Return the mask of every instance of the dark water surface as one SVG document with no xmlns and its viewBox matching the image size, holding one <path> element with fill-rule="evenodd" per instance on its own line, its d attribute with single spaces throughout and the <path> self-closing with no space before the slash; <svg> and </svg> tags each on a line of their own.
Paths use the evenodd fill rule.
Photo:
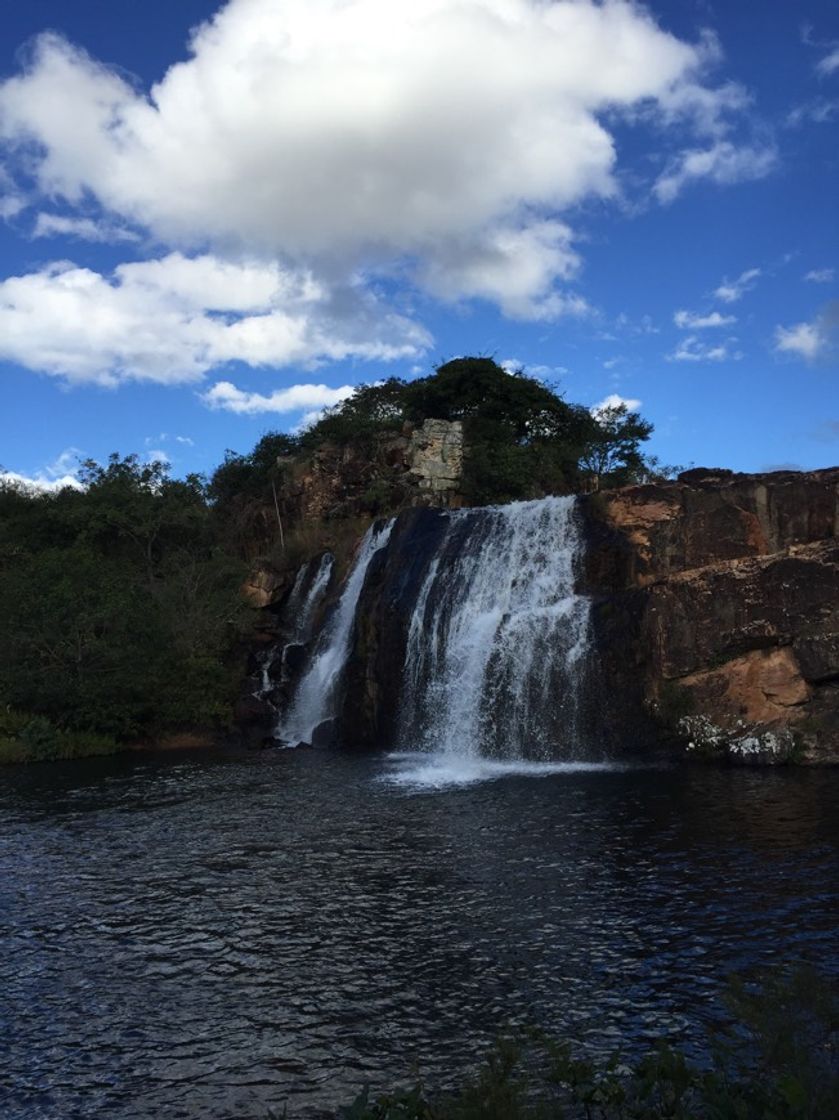
<svg viewBox="0 0 839 1120">
<path fill-rule="evenodd" d="M 431 1085 L 458 1078 L 512 1022 L 535 1024 L 604 1050 L 666 1036 L 689 1043 L 713 1011 L 725 973 L 800 958 L 835 968 L 839 773 L 834 771 L 648 770 L 515 776 L 437 791 L 381 781 L 397 762 L 300 751 L 248 755 L 131 756 L 0 771 L 0 1117 L 137 1120 L 263 1118 L 288 1100 L 290 1118 L 323 1115 L 368 1080 L 380 1087 L 422 1070 Z"/>
</svg>

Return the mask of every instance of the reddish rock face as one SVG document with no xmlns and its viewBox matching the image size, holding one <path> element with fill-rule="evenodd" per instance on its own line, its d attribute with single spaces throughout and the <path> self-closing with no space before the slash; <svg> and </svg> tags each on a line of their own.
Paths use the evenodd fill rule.
<svg viewBox="0 0 839 1120">
<path fill-rule="evenodd" d="M 745 724 L 759 729 L 794 730 L 801 753 L 814 760 L 839 760 L 839 470 L 742 475 L 719 471 L 686 471 L 676 483 L 627 488 L 586 500 L 592 528 L 589 581 L 596 597 L 595 620 L 608 676 L 618 695 L 616 710 L 629 710 L 640 702 L 665 725 L 675 726 L 679 713 L 697 712 L 732 735 Z M 626 652 L 626 670 L 617 651 Z"/>
</svg>

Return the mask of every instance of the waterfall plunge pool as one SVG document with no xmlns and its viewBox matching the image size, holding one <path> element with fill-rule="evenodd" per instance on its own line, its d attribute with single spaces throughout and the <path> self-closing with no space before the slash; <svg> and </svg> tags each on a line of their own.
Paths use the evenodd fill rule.
<svg viewBox="0 0 839 1120">
<path fill-rule="evenodd" d="M 452 1084 L 477 1064 L 500 1031 L 531 1024 L 599 1053 L 645 1048 L 661 1036 L 690 1047 L 713 1016 L 724 975 L 800 959 L 835 971 L 839 773 L 827 770 L 645 770 L 551 766 L 443 788 L 390 780 L 424 760 L 308 751 L 279 751 L 256 754 L 135 755 L 5 770 L 0 796 L 0 991 L 0 1114 L 7 1120 L 178 1120 L 263 1120 L 288 1102 L 290 1120 L 329 1115 L 368 1081 L 375 1090 L 410 1081 L 418 1069 L 429 1085 Z"/>
</svg>

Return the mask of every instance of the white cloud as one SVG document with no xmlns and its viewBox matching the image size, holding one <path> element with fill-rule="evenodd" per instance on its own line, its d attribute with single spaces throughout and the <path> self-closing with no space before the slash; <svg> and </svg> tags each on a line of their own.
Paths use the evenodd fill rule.
<svg viewBox="0 0 839 1120">
<path fill-rule="evenodd" d="M 787 328 L 778 325 L 775 332 L 775 347 L 777 351 L 796 355 L 812 361 L 826 349 L 828 340 L 817 320 L 813 322 L 802 322 Z"/>
<path fill-rule="evenodd" d="M 737 342 L 732 338 L 723 343 L 712 345 L 702 342 L 698 336 L 690 335 L 680 341 L 675 351 L 667 356 L 667 361 L 690 362 L 716 362 L 741 360 L 743 356 L 742 352 L 731 347 Z"/>
<path fill-rule="evenodd" d="M 36 238 L 63 236 L 94 242 L 108 243 L 123 242 L 136 242 L 141 239 L 137 233 L 117 224 L 106 221 L 98 221 L 83 217 L 77 218 L 43 212 L 37 214 L 32 236 Z"/>
<path fill-rule="evenodd" d="M 763 178 L 773 170 L 777 161 L 777 152 L 772 145 L 747 145 L 739 146 L 728 140 L 718 140 L 710 148 L 685 150 L 672 160 L 653 186 L 653 193 L 661 204 L 671 203 L 688 184 L 706 178 L 719 185 L 729 185 Z"/>
<path fill-rule="evenodd" d="M 629 412 L 637 411 L 642 404 L 641 400 L 629 398 L 625 398 L 616 393 L 612 393 L 607 396 L 601 401 L 593 406 L 589 409 L 590 413 L 594 418 L 599 420 L 602 416 L 610 410 L 623 407 Z"/>
<path fill-rule="evenodd" d="M 202 400 L 213 409 L 229 411 L 241 415 L 253 415 L 265 413 L 285 414 L 307 409 L 302 424 L 306 425 L 318 417 L 322 409 L 341 402 L 351 396 L 354 390 L 352 386 L 347 385 L 337 388 L 331 388 L 322 384 L 299 384 L 276 390 L 267 395 L 241 390 L 227 380 L 217 383 L 202 396 Z"/>
<path fill-rule="evenodd" d="M 411 0 L 231 0 L 193 33 L 186 60 L 172 66 L 147 94 L 53 33 L 40 36 L 23 71 L 0 85 L 0 138 L 43 198 L 78 209 L 95 200 L 117 228 L 136 227 L 183 251 L 271 255 L 323 278 L 397 266 L 446 301 L 476 297 L 496 301 L 507 315 L 540 321 L 585 311 L 581 297 L 555 291 L 554 283 L 572 277 L 578 262 L 557 213 L 585 199 L 616 196 L 616 148 L 604 114 L 651 113 L 717 138 L 710 153 L 684 153 L 656 189 L 662 197 L 673 196 L 690 177 L 732 183 L 768 170 L 769 154 L 721 140 L 724 116 L 743 109 L 748 99 L 739 87 L 708 88 L 703 76 L 720 53 L 711 36 L 689 45 L 661 29 L 644 7 L 629 0 Z"/>
<path fill-rule="evenodd" d="M 32 475 L 26 475 L 12 471 L 0 470 L 0 482 L 43 493 L 55 493 L 66 488 L 81 490 L 82 486 L 78 479 L 78 461 L 81 454 L 77 448 L 68 448 L 59 455 L 57 459 Z"/>
<path fill-rule="evenodd" d="M 747 291 L 751 290 L 761 275 L 761 268 L 752 268 L 744 271 L 735 281 L 730 281 L 726 278 L 714 292 L 714 296 L 724 302 L 730 303 L 739 301 Z"/>
<path fill-rule="evenodd" d="M 527 376 L 542 380 L 564 375 L 569 373 L 567 367 L 558 365 L 536 364 L 528 364 L 514 357 L 502 360 L 499 364 L 507 372 L 511 375 L 523 370 Z"/>
<path fill-rule="evenodd" d="M 806 273 L 803 280 L 816 283 L 829 283 L 833 281 L 835 276 L 835 269 L 831 268 L 821 268 L 812 270 Z"/>
<path fill-rule="evenodd" d="M 677 310 L 673 317 L 675 325 L 681 329 L 690 330 L 717 328 L 732 325 L 738 320 L 732 315 L 723 315 L 716 311 L 704 315 L 685 310 Z"/>
<path fill-rule="evenodd" d="M 626 313 L 621 312 L 614 321 L 614 328 L 623 333 L 642 336 L 659 334 L 661 329 L 655 325 L 650 314 L 643 314 L 638 321 L 633 321 Z M 607 341 L 618 341 L 617 337 L 607 332 L 601 332 L 598 337 Z"/>
<path fill-rule="evenodd" d="M 835 46 L 830 52 L 816 64 L 816 69 L 819 74 L 824 77 L 832 75 L 834 72 L 839 71 L 839 46 Z"/>
<path fill-rule="evenodd" d="M 380 305 L 372 294 L 355 287 L 327 291 L 308 274 L 254 261 L 231 263 L 206 255 L 192 259 L 175 252 L 158 260 L 120 265 L 110 277 L 66 262 L 51 265 L 44 270 L 0 282 L 0 358 L 71 381 L 114 385 L 129 379 L 171 384 L 201 380 L 207 371 L 233 360 L 253 366 L 315 365 L 322 361 L 351 357 L 384 361 L 414 356 L 430 344 L 428 333 L 412 321 Z"/>
<path fill-rule="evenodd" d="M 0 165 L 0 220 L 7 221 L 15 217 L 26 208 L 26 200 L 23 192 L 19 190 L 10 175 Z"/>
<path fill-rule="evenodd" d="M 785 124 L 789 127 L 795 128 L 807 123 L 823 124 L 828 123 L 835 118 L 839 109 L 839 100 L 833 99 L 817 98 L 796 106 L 788 113 L 785 119 Z"/>
<path fill-rule="evenodd" d="M 566 315 L 578 316 L 588 314 L 591 309 L 582 297 L 552 290 L 556 278 L 570 279 L 576 272 L 580 263 L 578 256 L 571 247 L 571 230 L 558 221 L 544 221 L 523 229 L 507 228 L 493 230 L 482 244 L 462 242 L 454 238 L 420 269 L 420 279 L 424 287 L 442 299 L 452 301 L 476 296 L 494 302 L 511 318 L 533 321 L 553 320 Z"/>
<path fill-rule="evenodd" d="M 157 463 L 168 467 L 171 463 L 171 458 L 165 450 L 161 449 L 152 449 L 146 452 L 146 461 L 150 464 Z"/>
</svg>

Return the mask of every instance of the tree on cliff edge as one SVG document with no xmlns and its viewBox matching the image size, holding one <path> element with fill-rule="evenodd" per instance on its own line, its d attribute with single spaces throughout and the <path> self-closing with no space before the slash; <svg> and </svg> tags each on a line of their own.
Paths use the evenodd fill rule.
<svg viewBox="0 0 839 1120">
<path fill-rule="evenodd" d="M 592 414 L 584 406 L 568 403 L 555 390 L 522 371 L 509 372 L 488 357 L 459 357 L 440 366 L 432 375 L 409 382 L 396 378 L 358 388 L 350 398 L 331 409 L 302 438 L 303 449 L 311 450 L 326 442 L 367 446 L 382 432 L 398 430 L 406 421 L 418 426 L 429 418 L 463 422 L 466 447 L 463 488 L 467 501 L 479 505 L 584 489 L 595 478 L 597 485 L 617 485 L 633 480 L 644 464 L 639 445 L 648 438 L 653 428 L 636 413 L 621 412 Z"/>
</svg>

